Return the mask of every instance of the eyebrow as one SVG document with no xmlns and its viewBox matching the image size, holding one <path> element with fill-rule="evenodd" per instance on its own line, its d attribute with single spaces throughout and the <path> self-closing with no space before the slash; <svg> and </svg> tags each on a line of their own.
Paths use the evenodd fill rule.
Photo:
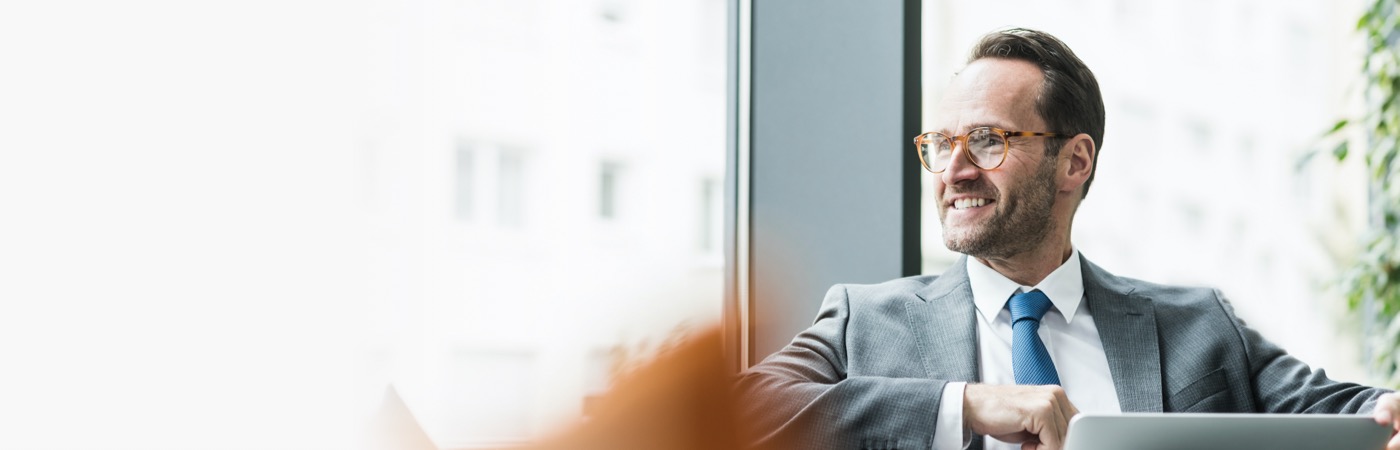
<svg viewBox="0 0 1400 450">
<path fill-rule="evenodd" d="M 969 130 L 985 127 L 1002 129 L 1004 130 L 1007 128 L 1003 125 L 987 122 L 979 122 L 971 124 L 966 128 Z M 944 128 L 937 131 L 946 135 L 950 135 L 953 133 L 949 130 Z"/>
</svg>

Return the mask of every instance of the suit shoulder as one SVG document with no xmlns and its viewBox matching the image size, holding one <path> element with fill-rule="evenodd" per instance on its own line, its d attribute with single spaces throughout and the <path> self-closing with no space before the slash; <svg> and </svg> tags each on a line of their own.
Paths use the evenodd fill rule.
<svg viewBox="0 0 1400 450">
<path fill-rule="evenodd" d="M 1131 287 L 1132 295 L 1150 298 L 1159 309 L 1164 307 L 1175 308 L 1214 310 L 1219 311 L 1222 298 L 1217 289 L 1203 286 L 1173 285 L 1150 282 L 1126 277 L 1117 277 L 1119 282 Z"/>
<path fill-rule="evenodd" d="M 1121 276 L 1109 272 L 1085 259 L 1083 261 L 1086 292 L 1093 291 L 1103 295 L 1124 295 L 1140 299 L 1149 299 L 1158 310 L 1167 309 L 1194 309 L 1200 311 L 1211 309 L 1219 312 L 1223 299 L 1218 290 L 1209 287 L 1165 284 L 1146 281 L 1134 278 Z"/>
<path fill-rule="evenodd" d="M 926 288 L 937 279 L 938 275 L 920 275 L 895 279 L 873 284 L 840 284 L 833 286 L 832 290 L 844 290 L 852 303 L 867 303 L 896 302 L 901 303 L 907 300 L 915 298 L 915 293 Z"/>
</svg>

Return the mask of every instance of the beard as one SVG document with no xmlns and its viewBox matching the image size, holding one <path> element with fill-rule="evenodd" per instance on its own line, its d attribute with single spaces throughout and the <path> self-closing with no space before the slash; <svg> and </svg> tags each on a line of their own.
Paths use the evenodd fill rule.
<svg viewBox="0 0 1400 450">
<path fill-rule="evenodd" d="M 1054 176 L 1056 162 L 1055 158 L 1046 158 L 1037 168 L 1033 176 L 1025 178 L 1008 188 L 1005 196 L 996 196 L 997 190 L 981 176 L 967 186 L 958 188 L 957 192 L 991 193 L 987 197 L 999 199 L 990 205 L 996 208 L 991 216 L 978 224 L 964 224 L 958 229 L 949 229 L 946 218 L 948 207 L 940 208 L 939 213 L 945 244 L 950 250 L 976 257 L 1007 258 L 1033 249 L 1041 244 L 1048 235 L 1051 227 L 1050 218 L 1056 191 Z"/>
</svg>

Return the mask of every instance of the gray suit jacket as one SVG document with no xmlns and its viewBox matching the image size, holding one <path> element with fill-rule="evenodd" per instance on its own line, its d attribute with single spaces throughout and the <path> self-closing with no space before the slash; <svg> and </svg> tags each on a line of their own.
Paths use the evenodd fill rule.
<svg viewBox="0 0 1400 450">
<path fill-rule="evenodd" d="M 943 386 L 950 381 L 979 381 L 975 308 L 964 259 L 939 276 L 915 276 L 873 285 L 836 285 L 829 290 L 814 324 L 779 352 L 741 374 L 738 382 L 743 426 L 750 440 L 761 446 L 782 448 L 921 449 L 931 448 Z M 1207 412 L 1368 413 L 1383 390 L 1334 381 L 1270 343 L 1236 317 L 1229 303 L 1214 289 L 1165 286 L 1112 275 L 1082 257 L 1086 307 L 1093 313 L 1123 412 Z M 981 449 L 981 439 L 974 439 L 973 448 Z"/>
</svg>

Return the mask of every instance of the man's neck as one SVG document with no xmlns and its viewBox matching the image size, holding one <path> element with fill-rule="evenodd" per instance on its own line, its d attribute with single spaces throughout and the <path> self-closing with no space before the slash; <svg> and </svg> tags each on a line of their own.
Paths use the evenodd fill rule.
<svg viewBox="0 0 1400 450">
<path fill-rule="evenodd" d="M 1074 250 L 1066 238 L 1064 241 L 1040 246 L 1033 250 L 1003 258 L 989 257 L 975 257 L 980 262 L 996 271 L 1011 280 L 1024 286 L 1035 286 L 1067 260 Z"/>
</svg>

